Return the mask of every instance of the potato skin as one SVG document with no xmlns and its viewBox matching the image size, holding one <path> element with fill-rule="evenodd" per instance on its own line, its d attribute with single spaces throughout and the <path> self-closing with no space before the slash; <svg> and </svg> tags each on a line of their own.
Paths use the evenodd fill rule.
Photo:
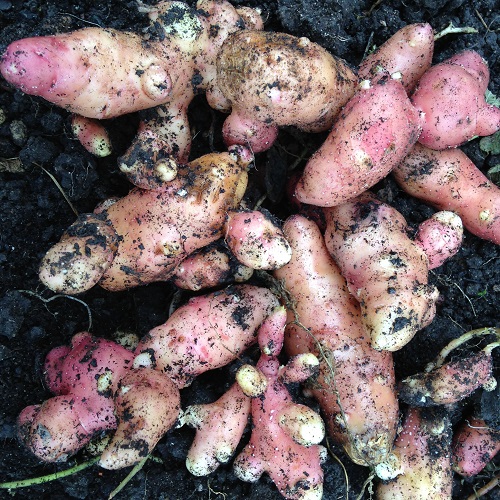
<svg viewBox="0 0 500 500">
<path fill-rule="evenodd" d="M 401 433 L 396 440 L 394 452 L 399 460 L 401 474 L 394 479 L 378 485 L 376 499 L 381 500 L 448 500 L 452 498 L 451 439 L 451 425 L 449 419 L 444 412 L 425 409 L 410 408 L 406 416 Z"/>
<path fill-rule="evenodd" d="M 408 377 L 401 382 L 398 393 L 401 400 L 413 406 L 431 406 L 455 403 L 465 398 L 477 389 L 485 384 L 490 380 L 492 373 L 492 359 L 491 352 L 481 351 L 465 358 L 447 363 L 429 372 L 424 372 Z"/>
<path fill-rule="evenodd" d="M 397 182 L 407 193 L 424 201 L 441 210 L 451 210 L 459 215 L 466 229 L 481 238 L 500 244 L 500 189 L 487 178 L 461 150 L 455 149 L 435 151 L 417 143 L 412 150 L 402 162 L 394 169 L 393 174 Z"/>
<path fill-rule="evenodd" d="M 403 159 L 417 140 L 421 130 L 421 117 L 410 101 L 401 83 L 389 78 L 367 88 L 362 88 L 345 106 L 324 143 L 309 160 L 295 190 L 295 196 L 300 202 L 323 207 L 335 206 L 355 197 L 375 184 L 389 173 L 396 164 Z"/>
<path fill-rule="evenodd" d="M 252 31 L 247 30 L 229 36 L 222 47 L 217 60 L 217 74 L 216 85 L 226 100 L 216 96 L 207 96 L 212 105 L 221 109 L 227 106 L 232 107 L 234 126 L 241 127 L 234 119 L 235 115 L 245 122 L 248 128 L 253 123 L 259 131 L 264 127 L 274 127 L 287 125 L 293 125 L 305 131 L 317 132 L 327 130 L 331 127 L 334 118 L 354 93 L 357 81 L 355 74 L 343 61 L 334 57 L 321 47 L 305 38 L 299 38 L 283 33 Z M 270 147 L 272 143 L 262 144 L 248 136 L 253 151 L 261 151 Z M 241 131 L 226 128 L 226 144 L 234 144 L 233 140 Z"/>
<path fill-rule="evenodd" d="M 291 262 L 275 272 L 275 277 L 283 281 L 284 286 L 291 295 L 299 320 L 310 332 L 291 322 L 295 319 L 292 310 L 288 311 L 289 323 L 286 328 L 285 349 L 290 356 L 313 351 L 320 360 L 320 375 L 313 385 L 312 393 L 319 402 L 330 434 L 338 443 L 342 444 L 351 458 L 359 464 L 372 466 L 386 459 L 392 447 L 398 421 L 398 406 L 395 390 L 395 378 L 391 353 L 374 350 L 362 324 L 359 306 L 348 291 L 347 284 L 338 267 L 329 255 L 321 234 L 315 223 L 302 216 L 297 215 L 289 218 L 284 225 L 284 231 L 293 249 Z M 328 362 L 334 370 L 333 376 Z M 319 344 L 326 358 L 319 350 Z"/>
<path fill-rule="evenodd" d="M 134 367 L 145 366 L 167 373 L 179 388 L 189 385 L 196 376 L 209 370 L 223 366 L 233 360 L 245 349 L 257 341 L 257 330 L 261 324 L 279 304 L 278 300 L 268 289 L 247 285 L 237 285 L 218 292 L 193 298 L 185 305 L 178 308 L 165 323 L 152 329 L 141 341 L 135 351 L 137 356 L 134 362 Z"/>
</svg>

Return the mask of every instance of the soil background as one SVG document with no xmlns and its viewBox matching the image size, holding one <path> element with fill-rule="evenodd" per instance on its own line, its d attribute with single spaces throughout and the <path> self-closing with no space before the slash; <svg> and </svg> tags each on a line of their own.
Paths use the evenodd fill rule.
<svg viewBox="0 0 500 500">
<path fill-rule="evenodd" d="M 42 286 L 36 273 L 42 256 L 76 217 L 49 174 L 53 175 L 79 213 L 90 212 L 98 202 L 110 196 L 125 195 L 131 187 L 116 168 L 116 157 L 125 150 L 135 132 L 138 119 L 134 114 L 108 122 L 116 154 L 104 159 L 93 158 L 70 136 L 67 113 L 59 108 L 15 90 L 0 79 L 0 417 L 0 481 L 31 478 L 63 470 L 90 457 L 85 450 L 65 464 L 43 464 L 24 449 L 16 436 L 16 417 L 25 406 L 39 403 L 51 396 L 43 384 L 42 367 L 44 357 L 51 348 L 68 343 L 72 335 L 87 328 L 97 335 L 111 338 L 118 329 L 142 335 L 167 319 L 170 304 L 188 298 L 166 282 L 118 293 L 109 293 L 97 287 L 78 297 L 82 302 L 56 296 Z M 435 62 L 463 49 L 475 49 L 488 60 L 491 72 L 490 91 L 500 96 L 500 16 L 497 0 L 403 1 L 303 0 L 245 1 L 233 3 L 262 8 L 268 30 L 286 31 L 318 42 L 356 67 L 366 50 L 383 42 L 406 23 L 430 22 L 437 32 L 450 25 L 475 27 L 478 34 L 449 35 L 436 43 Z M 469 330 L 485 326 L 500 326 L 500 247 L 466 233 L 462 250 L 449 262 L 431 273 L 431 280 L 441 292 L 437 315 L 433 323 L 395 356 L 398 379 L 421 370 L 449 340 Z M 277 499 L 282 498 L 267 476 L 253 484 L 237 481 L 228 464 L 206 478 L 191 477 L 183 463 L 194 432 L 184 428 L 170 432 L 158 445 L 154 456 L 117 497 L 131 499 Z M 14 39 L 68 31 L 94 25 L 140 31 L 147 25 L 146 17 L 138 13 L 136 2 L 121 0 L 48 0 L 0 0 L 0 52 Z M 301 155 L 308 156 L 319 146 L 325 135 L 307 135 L 288 128 L 281 131 L 276 147 L 257 156 L 252 181 L 253 197 L 267 193 L 266 207 L 283 219 L 291 210 L 282 194 L 289 166 Z M 66 479 L 9 492 L 0 489 L 0 498 L 105 499 L 129 471 L 110 472 L 94 466 Z M 224 117 L 209 109 L 202 95 L 194 101 L 190 111 L 194 139 L 192 157 L 208 152 L 212 141 L 217 149 L 223 149 L 219 131 Z M 235 365 L 200 377 L 183 394 L 183 405 L 215 400 L 233 381 Z M 435 211 L 405 196 L 389 177 L 376 186 L 375 191 L 403 213 L 412 229 Z M 476 392 L 473 397 L 448 411 L 454 423 L 474 409 L 499 428 L 499 391 L 491 393 Z M 346 499 L 346 485 L 343 470 L 331 456 L 325 464 L 324 499 Z M 332 450 L 344 464 L 349 478 L 348 498 L 358 497 L 369 470 L 351 464 L 341 450 L 332 445 Z M 493 464 L 478 477 L 468 480 L 455 477 L 453 498 L 464 499 L 499 471 Z M 500 163 L 500 158 L 483 153 L 475 140 L 463 148 L 483 172 Z M 485 496 L 489 499 L 500 498 L 498 489 Z M 292 388 L 300 399 L 300 389 Z M 500 358 L 496 353 L 497 373 Z M 247 430 L 242 446 L 250 435 Z M 93 320 L 89 328 L 89 310 Z M 256 350 L 247 355 L 256 358 Z"/>
</svg>

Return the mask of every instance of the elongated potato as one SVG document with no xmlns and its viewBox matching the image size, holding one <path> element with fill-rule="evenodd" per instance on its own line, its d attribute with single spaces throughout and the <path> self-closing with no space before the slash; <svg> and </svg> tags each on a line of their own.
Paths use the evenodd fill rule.
<svg viewBox="0 0 500 500">
<path fill-rule="evenodd" d="M 298 319 L 303 327 L 293 323 L 295 316 L 291 309 L 288 313 L 290 323 L 286 327 L 285 350 L 292 355 L 308 352 L 314 352 L 320 360 L 320 375 L 311 392 L 319 402 L 331 436 L 344 447 L 351 458 L 359 464 L 372 466 L 387 459 L 395 437 L 398 418 L 398 405 L 395 392 L 395 383 L 392 356 L 389 352 L 378 352 L 370 346 L 370 339 L 363 327 L 359 306 L 348 291 L 347 284 L 338 267 L 329 255 L 321 234 L 315 223 L 301 216 L 293 216 L 284 223 L 284 231 L 293 249 L 292 261 L 273 273 L 283 284 L 291 296 Z"/>
<path fill-rule="evenodd" d="M 500 189 L 487 178 L 461 150 L 455 149 L 435 151 L 417 143 L 407 156 L 394 170 L 394 176 L 399 185 L 408 193 L 424 201 L 441 210 L 451 210 L 459 215 L 466 229 L 481 238 L 500 244 Z"/>
<path fill-rule="evenodd" d="M 389 78 L 372 85 L 363 86 L 343 109 L 326 140 L 320 148 L 309 160 L 295 190 L 295 195 L 300 202 L 323 207 L 336 206 L 364 192 L 383 178 L 403 159 L 417 140 L 421 130 L 421 117 L 410 102 L 401 82 Z"/>
</svg>

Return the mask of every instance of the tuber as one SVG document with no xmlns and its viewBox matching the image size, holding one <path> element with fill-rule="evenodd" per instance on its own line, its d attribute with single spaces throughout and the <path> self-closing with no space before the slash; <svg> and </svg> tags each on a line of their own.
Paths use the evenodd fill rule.
<svg viewBox="0 0 500 500">
<path fill-rule="evenodd" d="M 447 416 L 438 411 L 410 408 L 406 416 L 402 430 L 395 442 L 394 453 L 398 458 L 401 473 L 395 478 L 377 485 L 377 500 L 404 500 L 408 499 L 417 500 L 450 500 L 452 493 L 451 444 L 451 426 Z M 377 471 L 379 477 L 383 477 L 382 466 Z"/>
<path fill-rule="evenodd" d="M 387 75 L 400 75 L 402 83 L 407 92 L 411 92 L 421 77 L 431 65 L 434 47 L 434 39 L 432 27 L 428 23 L 409 24 L 396 32 L 396 33 L 362 61 L 359 67 L 358 74 L 360 78 L 374 81 Z"/>
<path fill-rule="evenodd" d="M 118 469 L 132 465 L 151 453 L 159 440 L 173 425 L 179 416 L 180 408 L 180 394 L 178 388 L 168 375 L 152 369 L 142 368 L 138 370 L 129 370 L 120 381 L 118 389 L 114 399 L 115 411 L 118 425 L 115 433 L 100 458 L 99 465 L 107 469 Z"/>
<path fill-rule="evenodd" d="M 176 272 L 177 266 L 192 252 L 218 239 L 222 236 L 227 211 L 238 206 L 246 188 L 247 180 L 246 168 L 252 159 L 248 151 L 240 147 L 234 147 L 230 153 L 211 153 L 191 162 L 180 170 L 176 179 L 157 190 L 134 189 L 125 197 L 108 206 L 95 216 L 81 216 L 56 245 L 50 249 L 42 261 L 40 268 L 40 280 L 52 290 L 69 294 L 77 294 L 87 290 L 98 282 L 104 289 L 117 291 L 152 282 L 170 279 Z"/>
<path fill-rule="evenodd" d="M 470 477 L 475 475 L 482 471 L 485 466 L 493 459 L 500 450 L 500 431 L 489 427 L 483 420 L 476 418 L 472 418 L 462 423 L 454 432 L 452 444 L 452 459 L 453 469 L 461 475 L 466 477 Z"/>
<path fill-rule="evenodd" d="M 188 406 L 182 417 L 182 422 L 197 429 L 196 436 L 186 458 L 186 467 L 193 475 L 204 476 L 213 472 L 221 463 L 225 463 L 230 459 L 241 439 L 250 414 L 250 397 L 244 394 L 238 383 L 234 383 L 229 390 L 225 393 L 215 402 L 210 404 Z"/>
<path fill-rule="evenodd" d="M 317 355 L 320 360 L 320 377 L 312 383 L 310 391 L 319 402 L 330 434 L 335 441 L 343 445 L 352 460 L 363 465 L 373 466 L 387 459 L 394 441 L 398 420 L 398 405 L 396 397 L 394 368 L 391 353 L 375 351 L 370 344 L 370 339 L 363 327 L 359 305 L 349 293 L 346 282 L 337 266 L 329 254 L 319 230 L 315 223 L 299 215 L 288 218 L 284 225 L 284 231 L 293 249 L 291 262 L 273 273 L 280 280 L 290 296 L 289 322 L 286 328 L 285 349 L 289 355 L 311 352 Z"/>
<path fill-rule="evenodd" d="M 486 61 L 475 51 L 464 51 L 432 67 L 425 72 L 419 81 L 417 88 L 411 98 L 413 105 L 423 114 L 424 120 L 423 129 L 418 141 L 423 145 L 432 149 L 439 150 L 458 146 L 476 136 L 485 136 L 493 134 L 500 129 L 500 109 L 492 105 L 487 104 L 484 97 L 489 81 L 489 71 Z"/>
<path fill-rule="evenodd" d="M 270 148 L 276 139 L 278 126 L 292 125 L 306 131 L 317 132 L 328 130 L 331 126 L 334 118 L 354 93 L 357 80 L 356 76 L 344 62 L 328 53 L 325 49 L 305 38 L 298 38 L 288 34 L 246 30 L 229 36 L 222 46 L 217 61 L 217 71 L 215 91 L 206 93 L 209 104 L 216 109 L 231 113 L 223 125 L 223 136 L 227 145 L 238 144 L 247 145 L 256 153 Z"/>
<path fill-rule="evenodd" d="M 164 324 L 154 328 L 142 339 L 136 349 L 137 356 L 134 361 L 134 367 L 150 367 L 168 374 L 178 387 L 182 388 L 190 384 L 194 377 L 208 370 L 223 366 L 233 360 L 245 349 L 256 341 L 258 327 L 278 305 L 278 299 L 267 289 L 248 285 L 237 285 L 209 294 L 193 298 L 185 305 L 177 309 Z"/>
<path fill-rule="evenodd" d="M 253 270 L 235 259 L 232 253 L 222 247 L 219 240 L 212 245 L 202 248 L 198 251 L 190 255 L 176 268 L 175 275 L 172 280 L 175 285 L 180 288 L 194 291 L 198 291 L 202 289 L 215 287 L 234 282 L 238 283 L 247 281 L 253 275 Z"/>
<path fill-rule="evenodd" d="M 294 358 L 285 367 L 281 367 L 277 357 L 282 349 L 286 314 L 285 308 L 279 308 L 270 316 L 265 328 L 259 330 L 258 341 L 262 352 L 256 367 L 245 365 L 239 368 L 236 379 L 243 392 L 252 398 L 251 405 L 251 414 L 253 427 L 250 441 L 235 460 L 233 466 L 235 474 L 244 481 L 256 481 L 266 471 L 284 497 L 291 500 L 322 498 L 323 486 L 323 474 L 320 464 L 326 457 L 325 447 L 318 445 L 324 437 L 324 425 L 319 415 L 306 406 L 294 403 L 283 381 L 300 381 L 312 375 L 318 369 L 318 359 L 307 352 Z"/>
<path fill-rule="evenodd" d="M 291 248 L 282 232 L 277 219 L 266 210 L 256 211 L 229 211 L 226 227 L 225 242 L 235 257 L 242 263 L 252 269 L 269 270 L 279 269 L 291 259 Z"/>
<path fill-rule="evenodd" d="M 126 349 L 110 341 L 92 337 L 87 331 L 74 336 L 71 342 L 71 347 L 65 346 L 56 348 L 49 352 L 45 361 L 44 372 L 48 387 L 56 396 L 39 405 L 29 406 L 22 411 L 18 418 L 19 433 L 22 441 L 37 457 L 47 462 L 55 462 L 64 461 L 87 443 L 100 430 L 114 429 L 117 425 L 113 397 L 120 381 L 132 365 L 134 354 Z"/>
<path fill-rule="evenodd" d="M 438 290 L 433 286 L 428 284 L 428 259 L 422 248 L 411 241 L 407 234 L 406 222 L 402 215 L 390 206 L 377 200 L 369 193 L 365 193 L 354 200 L 332 208 L 327 209 L 327 230 L 325 234 L 326 245 L 340 268 L 347 281 L 349 289 L 361 306 L 363 322 L 371 338 L 372 345 L 377 349 L 398 350 L 411 340 L 416 332 L 431 322 L 435 313 L 435 303 L 438 297 Z"/>
<path fill-rule="evenodd" d="M 421 130 L 421 118 L 418 112 L 411 104 L 401 82 L 390 78 L 373 84 L 366 80 L 360 86 L 358 91 L 342 110 L 325 142 L 313 155 L 307 163 L 302 176 L 296 186 L 295 195 L 300 202 L 323 207 L 336 206 L 364 192 L 386 176 L 406 155 L 417 140 Z"/>
<path fill-rule="evenodd" d="M 491 352 L 498 344 L 492 343 L 478 353 L 470 355 L 463 359 L 452 361 L 427 372 L 408 377 L 402 381 L 399 390 L 399 397 L 405 402 L 414 406 L 429 406 L 455 403 L 465 398 L 481 386 L 491 384 L 493 364 Z"/>
<path fill-rule="evenodd" d="M 456 212 L 461 218 L 466 229 L 481 238 L 500 244 L 500 189 L 487 178 L 460 149 L 452 149 L 441 151 L 434 151 L 424 146 L 417 144 L 402 162 L 393 171 L 396 181 L 406 192 L 424 201 L 441 210 L 450 210 Z"/>
</svg>

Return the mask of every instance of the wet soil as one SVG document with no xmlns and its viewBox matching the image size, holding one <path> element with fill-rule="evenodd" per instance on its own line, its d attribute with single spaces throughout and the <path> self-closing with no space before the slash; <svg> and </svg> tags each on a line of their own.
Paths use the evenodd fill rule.
<svg viewBox="0 0 500 500">
<path fill-rule="evenodd" d="M 94 159 L 76 142 L 69 131 L 67 113 L 41 99 L 22 94 L 0 81 L 0 428 L 0 481 L 31 478 L 65 469 L 90 457 L 83 451 L 66 464 L 43 464 L 26 451 L 16 437 L 16 417 L 25 406 L 43 401 L 50 396 L 43 383 L 41 368 L 46 353 L 53 347 L 67 343 L 73 334 L 89 328 L 94 334 L 111 338 L 116 330 L 131 331 L 141 335 L 166 320 L 170 303 L 180 298 L 172 285 L 163 282 L 120 293 L 108 293 L 97 287 L 74 300 L 53 295 L 38 281 L 37 270 L 41 257 L 76 217 L 51 177 L 55 178 L 78 213 L 90 212 L 103 198 L 125 195 L 131 187 L 117 169 L 116 158 L 128 145 L 138 124 L 135 114 L 108 122 L 116 153 L 107 159 Z M 405 1 L 299 0 L 258 1 L 248 0 L 234 3 L 261 7 L 267 19 L 266 28 L 308 37 L 336 53 L 355 67 L 370 46 L 380 44 L 404 24 L 429 21 L 437 32 L 449 25 L 476 27 L 478 33 L 447 36 L 436 44 L 435 61 L 441 60 L 464 48 L 477 50 L 489 61 L 492 78 L 489 89 L 500 96 L 500 17 L 496 0 Z M 441 295 L 435 321 L 395 356 L 398 379 L 421 370 L 449 340 L 468 330 L 485 326 L 500 326 L 500 247 L 466 233 L 462 249 L 452 260 L 430 274 Z M 170 432 L 159 444 L 153 457 L 117 497 L 131 499 L 281 499 L 267 476 L 252 485 L 236 479 L 229 464 L 205 479 L 193 477 L 186 470 L 183 463 L 194 433 L 184 428 Z M 94 25 L 139 31 L 148 23 L 133 1 L 48 0 L 0 0 L 0 50 L 17 38 L 68 31 Z M 255 198 L 267 192 L 266 208 L 283 219 L 291 211 L 282 194 L 287 167 L 299 156 L 313 152 L 325 135 L 308 136 L 289 129 L 281 131 L 277 145 L 271 151 L 258 155 L 252 183 Z M 0 491 L 0 498 L 105 499 L 130 471 L 109 472 L 94 466 L 66 479 L 13 491 Z M 210 110 L 201 96 L 191 106 L 191 122 L 194 136 L 193 157 L 208 151 L 211 141 L 221 150 L 220 126 L 224 117 Z M 234 371 L 231 367 L 201 377 L 183 393 L 183 405 L 214 400 L 231 384 Z M 408 197 L 388 178 L 375 187 L 378 193 L 402 212 L 413 229 L 434 210 Z M 449 412 L 454 423 L 473 408 L 499 427 L 499 393 L 478 393 Z M 343 470 L 331 456 L 325 464 L 325 499 L 347 498 Z M 369 471 L 351 464 L 339 448 L 331 448 L 344 464 L 349 478 L 349 498 L 357 498 Z M 493 466 L 479 476 L 470 480 L 454 479 L 454 499 L 464 499 L 496 473 Z M 463 148 L 483 172 L 500 163 L 500 158 L 483 153 L 475 140 Z M 498 489 L 484 498 L 500 498 Z M 497 374 L 500 358 L 495 354 Z"/>
</svg>

